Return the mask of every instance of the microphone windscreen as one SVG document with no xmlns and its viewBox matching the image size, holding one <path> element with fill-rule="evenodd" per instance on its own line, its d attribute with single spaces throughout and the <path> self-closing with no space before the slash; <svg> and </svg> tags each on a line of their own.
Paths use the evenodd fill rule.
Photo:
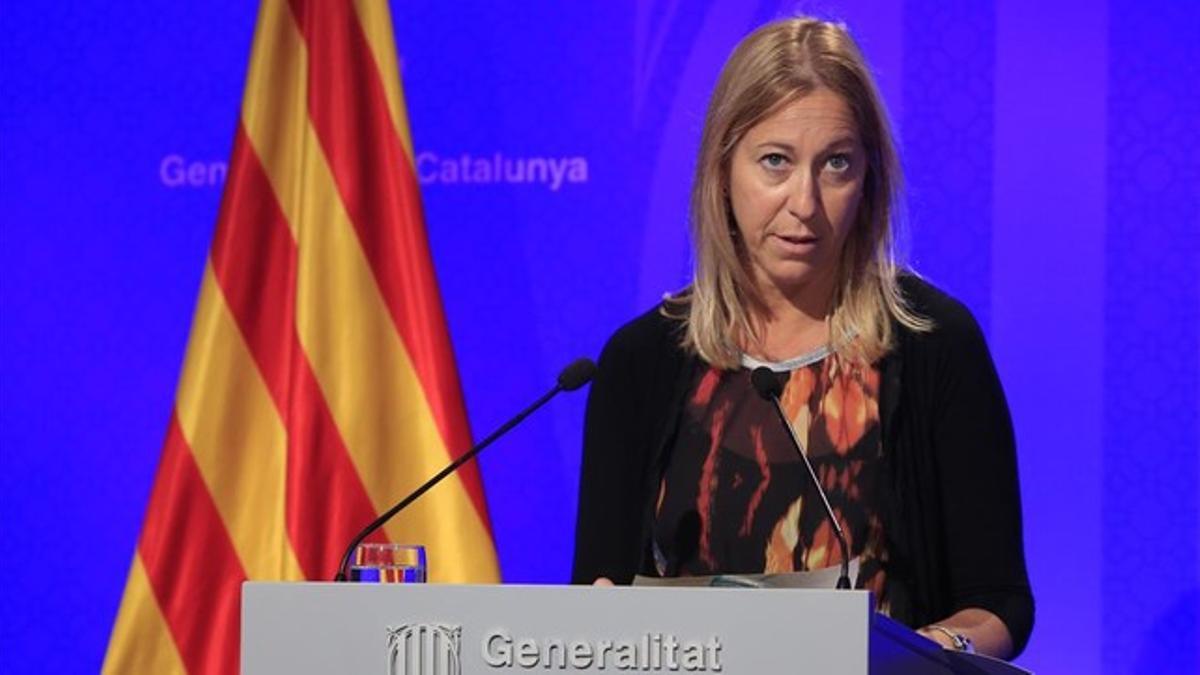
<svg viewBox="0 0 1200 675">
<path fill-rule="evenodd" d="M 565 391 L 573 391 L 590 382 L 596 371 L 596 364 L 589 358 L 579 358 L 563 369 L 557 379 L 558 386 Z"/>
<path fill-rule="evenodd" d="M 777 398 L 782 394 L 783 384 L 777 374 L 769 368 L 764 366 L 760 366 L 752 371 L 751 376 L 751 381 L 754 388 L 761 397 L 767 400 Z"/>
</svg>

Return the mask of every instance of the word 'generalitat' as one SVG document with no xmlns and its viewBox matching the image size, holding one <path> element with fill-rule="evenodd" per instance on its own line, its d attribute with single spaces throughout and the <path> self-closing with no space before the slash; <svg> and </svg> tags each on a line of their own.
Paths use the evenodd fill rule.
<svg viewBox="0 0 1200 675">
<path fill-rule="evenodd" d="M 516 638 L 501 628 L 485 634 L 482 643 L 482 656 L 487 665 L 497 668 L 564 668 L 628 671 L 655 671 L 720 672 L 722 668 L 720 661 L 721 643 L 716 636 L 706 642 L 681 640 L 675 636 L 658 633 L 647 633 L 639 640 L 576 640 Z"/>
</svg>

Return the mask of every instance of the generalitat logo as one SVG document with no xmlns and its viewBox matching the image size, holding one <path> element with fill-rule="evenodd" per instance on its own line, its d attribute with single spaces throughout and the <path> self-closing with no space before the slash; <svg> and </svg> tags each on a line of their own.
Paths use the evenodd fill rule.
<svg viewBox="0 0 1200 675">
<path fill-rule="evenodd" d="M 387 628 L 388 660 L 388 675 L 461 675 L 461 626 L 441 624 L 408 624 Z"/>
</svg>

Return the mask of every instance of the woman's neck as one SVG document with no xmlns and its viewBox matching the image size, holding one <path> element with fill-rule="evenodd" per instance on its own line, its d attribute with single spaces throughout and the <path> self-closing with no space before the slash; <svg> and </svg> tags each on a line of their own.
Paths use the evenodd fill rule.
<svg viewBox="0 0 1200 675">
<path fill-rule="evenodd" d="M 765 313 L 757 318 L 758 339 L 748 345 L 746 350 L 751 356 L 770 361 L 785 360 L 829 344 L 830 340 L 829 318 L 832 304 L 832 284 L 823 279 L 818 279 L 805 287 L 786 294 L 773 288 L 762 294 Z"/>
<path fill-rule="evenodd" d="M 802 312 L 792 311 L 781 311 L 773 313 L 772 317 L 761 320 L 758 327 L 759 338 L 749 345 L 747 351 L 750 355 L 765 361 L 779 362 L 812 351 L 829 343 L 830 338 L 828 321 L 824 317 L 816 318 Z"/>
</svg>

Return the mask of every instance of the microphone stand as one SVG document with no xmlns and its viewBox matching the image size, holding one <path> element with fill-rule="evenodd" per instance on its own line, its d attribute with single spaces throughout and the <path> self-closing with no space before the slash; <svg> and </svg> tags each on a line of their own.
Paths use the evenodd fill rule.
<svg viewBox="0 0 1200 675">
<path fill-rule="evenodd" d="M 487 447 L 498 438 L 506 433 L 562 391 L 574 391 L 590 380 L 595 370 L 595 366 L 590 360 L 580 359 L 568 366 L 560 375 L 555 386 L 518 414 L 486 437 L 475 446 L 455 460 L 398 503 L 380 515 L 364 528 L 351 540 L 340 561 L 334 581 L 341 582 L 346 580 L 351 557 L 357 547 L 372 533 L 397 514 Z"/>
<path fill-rule="evenodd" d="M 804 451 L 804 447 L 786 415 L 779 398 L 779 383 L 774 373 L 767 368 L 761 367 L 752 372 L 752 384 L 762 397 L 769 400 L 779 419 L 786 430 L 820 498 L 823 508 L 828 520 L 831 524 L 841 552 L 841 560 L 840 575 L 836 584 L 836 589 L 851 589 L 851 583 L 849 577 L 849 556 L 848 547 L 843 530 L 835 515 L 810 461 Z"/>
</svg>

